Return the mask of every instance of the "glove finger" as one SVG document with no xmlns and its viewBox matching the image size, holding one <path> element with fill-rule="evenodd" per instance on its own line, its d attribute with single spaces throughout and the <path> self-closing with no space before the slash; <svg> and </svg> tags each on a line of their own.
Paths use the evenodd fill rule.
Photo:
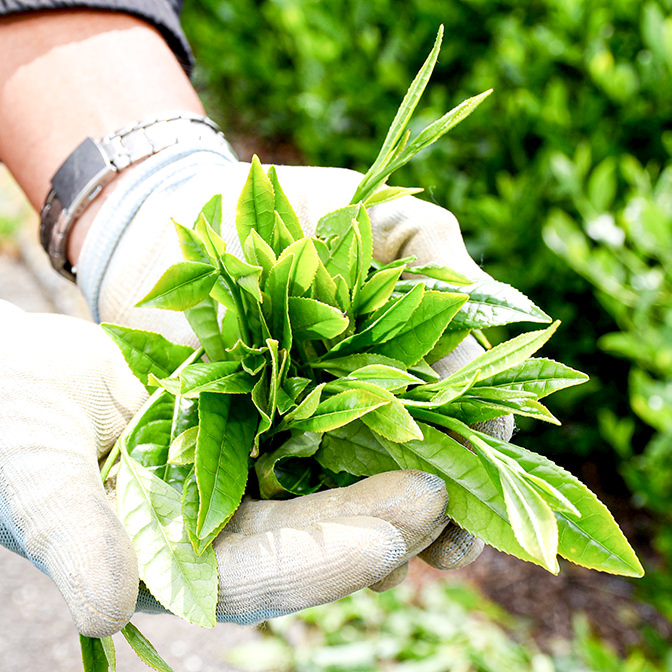
<svg viewBox="0 0 672 672">
<path fill-rule="evenodd" d="M 484 548 L 484 544 L 482 540 L 472 535 L 451 521 L 445 528 L 436 541 L 417 555 L 431 566 L 442 570 L 459 569 L 472 563 L 478 558 Z"/>
<path fill-rule="evenodd" d="M 218 620 L 249 624 L 291 613 L 302 609 L 336 600 L 380 581 L 406 560 L 408 549 L 400 531 L 387 521 L 365 516 L 334 517 L 302 527 L 292 525 L 250 535 L 225 530 L 214 543 L 220 577 L 217 613 Z"/>
<path fill-rule="evenodd" d="M 97 464 L 93 456 L 88 460 L 68 449 L 72 438 L 65 427 L 59 437 L 50 437 L 52 450 L 15 451 L 10 447 L 3 448 L 3 462 L 0 471 L 0 517 L 13 542 L 6 545 L 18 551 L 53 579 L 63 596 L 78 630 L 88 636 L 102 637 L 115 633 L 128 622 L 134 610 L 138 586 L 137 562 L 129 539 L 117 517 L 107 503 Z M 67 488 L 62 478 L 58 474 L 67 474 Z"/>
<path fill-rule="evenodd" d="M 368 587 L 376 592 L 383 592 L 395 587 L 404 581 L 408 573 L 409 564 L 406 562 L 398 567 L 381 580 Z"/>
<path fill-rule="evenodd" d="M 252 534 L 290 527 L 303 527 L 345 516 L 367 516 L 386 521 L 399 530 L 410 552 L 414 554 L 426 547 L 440 534 L 448 519 L 445 514 L 448 498 L 443 480 L 436 476 L 415 470 L 403 470 L 378 474 L 347 487 L 334 489 L 285 501 L 266 500 L 244 502 L 228 524 L 226 530 L 247 534 Z"/>
</svg>

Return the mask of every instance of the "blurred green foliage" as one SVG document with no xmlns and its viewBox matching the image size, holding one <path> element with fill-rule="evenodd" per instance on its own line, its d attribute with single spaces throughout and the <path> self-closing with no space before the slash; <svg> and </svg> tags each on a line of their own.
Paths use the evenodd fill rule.
<svg viewBox="0 0 672 672">
<path fill-rule="evenodd" d="M 664 533 L 672 507 L 672 318 L 670 277 L 672 224 L 672 110 L 672 0 L 344 0 L 336 4 L 310 0 L 187 0 L 184 23 L 200 64 L 199 78 L 214 96 L 211 109 L 231 132 L 246 132 L 262 140 L 292 143 L 310 163 L 367 169 L 407 87 L 432 44 L 438 25 L 444 23 L 446 35 L 439 62 L 417 115 L 418 126 L 436 118 L 458 102 L 491 87 L 495 92 L 469 119 L 393 177 L 396 184 L 426 187 L 425 197 L 451 209 L 459 218 L 471 254 L 495 277 L 519 288 L 564 325 L 542 353 L 589 373 L 592 382 L 557 395 L 550 408 L 564 422 L 562 429 L 520 423 L 525 444 L 562 462 L 580 476 L 589 461 L 598 464 L 592 473 L 611 494 L 633 492 L 635 502 L 654 512 L 662 523 L 657 546 L 672 559 L 672 533 Z M 657 593 L 672 617 L 672 578 Z"/>
<path fill-rule="evenodd" d="M 572 640 L 555 642 L 553 654 L 544 653 L 534 644 L 528 627 L 524 622 L 509 615 L 471 589 L 459 585 L 434 583 L 417 592 L 404 585 L 382 594 L 361 592 L 334 603 L 268 622 L 265 639 L 228 650 L 225 658 L 238 669 L 250 672 L 377 672 L 384 670 L 403 672 L 597 672 L 671 672 L 672 658 L 653 663 L 639 648 L 622 657 L 592 633 L 586 619 L 578 614 L 575 623 L 575 634 Z"/>
</svg>

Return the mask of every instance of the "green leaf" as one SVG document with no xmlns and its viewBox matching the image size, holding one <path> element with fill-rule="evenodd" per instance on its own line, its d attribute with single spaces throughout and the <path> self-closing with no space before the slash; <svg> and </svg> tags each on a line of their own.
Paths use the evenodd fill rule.
<svg viewBox="0 0 672 672">
<path fill-rule="evenodd" d="M 321 402 L 311 417 L 300 420 L 294 420 L 288 423 L 288 428 L 310 432 L 327 432 L 346 424 L 373 411 L 387 402 L 378 395 L 362 389 L 351 389 L 337 394 Z"/>
<path fill-rule="evenodd" d="M 290 349 L 292 334 L 288 310 L 288 285 L 293 262 L 293 255 L 289 254 L 276 262 L 270 272 L 264 290 L 270 300 L 269 302 L 264 301 L 263 307 L 265 316 L 269 324 L 272 335 L 280 343 L 282 348 Z"/>
<path fill-rule="evenodd" d="M 327 383 L 321 383 L 311 390 L 302 401 L 294 410 L 287 414 L 284 420 L 285 424 L 295 420 L 303 420 L 312 416 L 316 411 L 321 399 L 322 392 L 326 384 Z"/>
<path fill-rule="evenodd" d="M 556 391 L 570 386 L 584 383 L 588 380 L 588 376 L 565 365 L 546 358 L 531 358 L 514 367 L 511 367 L 495 375 L 477 382 L 477 387 L 485 386 L 493 388 L 501 387 L 506 389 L 533 392 L 536 398 L 542 398 Z"/>
<path fill-rule="evenodd" d="M 194 306 L 206 298 L 218 278 L 217 270 L 211 265 L 199 262 L 185 261 L 176 264 L 168 268 L 148 294 L 135 305 L 139 307 L 150 307 L 181 311 Z"/>
<path fill-rule="evenodd" d="M 426 355 L 425 359 L 431 364 L 435 363 L 452 352 L 469 334 L 470 330 L 448 330 L 444 332 L 430 352 Z"/>
<path fill-rule="evenodd" d="M 458 329 L 478 329 L 520 322 L 550 323 L 551 319 L 524 295 L 516 289 L 506 284 L 487 278 L 466 286 L 454 284 L 431 278 L 421 280 L 428 290 L 442 291 L 453 293 L 463 293 L 468 296 L 468 300 L 454 318 L 450 326 L 451 330 Z M 418 280 L 402 280 L 397 283 L 396 291 L 407 291 L 419 282 Z"/>
<path fill-rule="evenodd" d="M 559 554 L 568 560 L 584 567 L 627 576 L 641 577 L 644 572 L 635 554 L 608 510 L 587 487 L 571 474 L 543 456 L 516 445 L 499 441 L 485 434 L 479 433 L 480 438 L 514 460 L 526 471 L 548 482 L 570 501 L 580 513 L 580 518 L 556 510 L 555 516 L 559 527 Z"/>
<path fill-rule="evenodd" d="M 289 317 L 293 334 L 296 339 L 332 339 L 342 333 L 348 326 L 349 320 L 339 309 L 306 297 L 294 297 L 290 296 L 288 300 Z"/>
<path fill-rule="evenodd" d="M 554 574 L 560 572 L 556 556 L 558 543 L 558 527 L 552 511 L 536 490 L 505 468 L 500 468 L 499 472 L 509 519 L 517 539 L 523 548 L 534 557 L 539 559 L 544 567 Z"/>
<path fill-rule="evenodd" d="M 252 159 L 250 171 L 238 202 L 236 214 L 236 227 L 241 245 L 244 249 L 245 242 L 254 228 L 264 241 L 272 247 L 273 243 L 273 233 L 275 222 L 274 206 L 275 198 L 272 185 L 265 173 L 256 154 Z"/>
<path fill-rule="evenodd" d="M 194 230 L 184 226 L 173 220 L 182 254 L 185 260 L 199 262 L 212 265 L 213 261 L 200 235 Z"/>
<path fill-rule="evenodd" d="M 153 374 L 158 378 L 165 378 L 172 374 L 194 351 L 191 347 L 172 343 L 159 334 L 130 328 L 118 325 L 103 323 L 102 328 L 115 342 L 119 347 L 129 367 L 136 377 L 146 386 L 148 385 L 148 374 Z"/>
<path fill-rule="evenodd" d="M 245 257 L 250 264 L 261 267 L 262 271 L 260 278 L 260 284 L 264 285 L 269 272 L 272 267 L 277 261 L 275 253 L 269 244 L 264 241 L 254 229 L 253 229 L 245 242 L 244 249 Z"/>
<path fill-rule="evenodd" d="M 271 247 L 278 256 L 289 246 L 295 241 L 279 213 L 275 211 Z"/>
<path fill-rule="evenodd" d="M 229 253 L 225 253 L 221 255 L 221 261 L 228 275 L 246 292 L 256 301 L 261 303 L 262 299 L 259 283 L 262 272 L 262 267 L 248 264 Z"/>
<path fill-rule="evenodd" d="M 389 173 L 385 170 L 395 149 L 405 133 L 412 115 L 425 89 L 438 58 L 443 34 L 443 26 L 440 26 L 434 45 L 429 55 L 407 91 L 389 129 L 378 156 L 359 184 L 352 199 L 352 203 L 366 200 L 386 179 Z"/>
<path fill-rule="evenodd" d="M 353 220 L 356 216 L 359 210 L 359 204 L 354 204 L 343 207 L 324 215 L 318 222 L 316 226 L 316 235 L 325 242 L 331 243 L 336 239 L 342 239 L 351 231 Z M 326 258 L 321 259 L 326 263 Z"/>
<path fill-rule="evenodd" d="M 478 371 L 476 382 L 482 381 L 510 368 L 518 366 L 543 345 L 557 329 L 560 323 L 556 321 L 547 329 L 525 333 L 498 345 L 480 355 L 456 372 L 433 386 L 438 387 L 455 385 L 461 382 L 466 382 Z"/>
<path fill-rule="evenodd" d="M 298 218 L 287 198 L 279 183 L 275 166 L 271 166 L 268 171 L 268 177 L 272 185 L 274 193 L 274 209 L 280 216 L 287 229 L 296 242 L 304 237 L 304 235 Z"/>
<path fill-rule="evenodd" d="M 199 406 L 200 422 L 195 457 L 195 470 L 200 499 L 197 526 L 197 534 L 201 539 L 223 528 L 240 504 L 247 480 L 247 459 L 251 449 L 256 428 L 256 414 L 247 399 L 233 396 L 225 396 L 203 393 L 200 397 Z"/>
<path fill-rule="evenodd" d="M 357 296 L 353 306 L 354 310 L 357 315 L 362 315 L 373 312 L 384 305 L 389 298 L 401 274 L 404 270 L 403 265 L 395 268 L 390 268 L 378 271 L 371 276 L 363 285 Z"/>
<path fill-rule="evenodd" d="M 197 398 L 201 392 L 214 392 L 224 394 L 244 394 L 250 392 L 255 382 L 254 378 L 241 368 L 240 362 L 234 361 L 220 361 L 194 364 L 184 368 L 179 374 L 180 386 L 180 393 L 186 398 Z"/>
<path fill-rule="evenodd" d="M 371 353 L 361 353 L 317 361 L 308 363 L 312 368 L 321 369 L 327 371 L 335 376 L 346 376 L 358 369 L 369 366 L 388 366 L 396 369 L 405 370 L 404 364 L 399 361 L 379 354 Z"/>
<path fill-rule="evenodd" d="M 157 600 L 168 610 L 190 622 L 206 627 L 214 627 L 218 583 L 217 566 L 213 550 L 209 549 L 200 556 L 196 555 L 185 530 L 181 512 L 181 497 L 179 493 L 122 451 L 121 466 L 117 477 L 118 509 L 120 518 L 133 543 L 137 558 L 140 577 Z"/>
<path fill-rule="evenodd" d="M 195 231 L 202 241 L 210 258 L 212 259 L 215 266 L 217 261 L 220 256 L 225 254 L 227 246 L 225 241 L 221 237 L 211 226 L 205 216 L 201 213 L 197 219 L 195 226 Z"/>
<path fill-rule="evenodd" d="M 197 426 L 188 429 L 178 435 L 170 444 L 168 456 L 168 462 L 172 464 L 177 464 L 184 465 L 193 464 L 195 457 L 195 450 L 199 430 Z"/>
<path fill-rule="evenodd" d="M 193 307 L 186 310 L 185 315 L 191 327 L 204 349 L 211 362 L 225 358 L 224 349 L 224 343 L 221 335 L 218 318 L 218 308 L 216 302 L 209 296 Z"/>
<path fill-rule="evenodd" d="M 422 440 L 422 433 L 414 420 L 400 401 L 390 392 L 375 384 L 359 380 L 350 382 L 351 381 L 338 381 L 349 387 L 352 386 L 366 391 L 384 403 L 362 416 L 362 422 L 378 434 L 392 441 L 401 443 L 415 439 Z"/>
<path fill-rule="evenodd" d="M 415 385 L 424 383 L 421 379 L 406 372 L 404 369 L 382 364 L 371 364 L 356 369 L 347 375 L 347 379 L 366 381 L 391 391 L 405 390 L 408 385 Z"/>
<path fill-rule="evenodd" d="M 81 652 L 84 672 L 108 672 L 110 669 L 109 661 L 100 639 L 89 637 L 79 634 Z M 112 672 L 114 672 L 115 667 L 112 667 Z"/>
<path fill-rule="evenodd" d="M 333 430 L 324 435 L 318 451 L 315 455 L 316 460 L 324 467 L 334 472 L 345 472 L 358 476 L 369 476 L 384 472 L 398 469 L 397 463 L 393 460 L 372 431 L 360 421 L 357 420 L 347 425 Z"/>
<path fill-rule="evenodd" d="M 409 441 L 402 445 L 380 438 L 381 443 L 401 469 L 417 469 L 438 475 L 445 481 L 449 499 L 446 513 L 462 527 L 491 546 L 525 560 L 540 564 L 525 551 L 516 539 L 509 521 L 503 494 L 500 489 L 492 480 L 488 471 L 476 454 L 443 432 L 419 421 L 424 437 L 422 441 Z"/>
<path fill-rule="evenodd" d="M 399 332 L 392 338 L 378 346 L 373 347 L 373 351 L 398 359 L 409 366 L 414 364 L 432 350 L 450 322 L 466 301 L 466 297 L 462 295 L 431 291 L 425 291 L 419 306 L 412 314 Z"/>
<path fill-rule="evenodd" d="M 474 281 L 461 274 L 451 268 L 434 263 L 423 264 L 425 265 L 413 266 L 408 266 L 405 270 L 406 273 L 420 275 L 445 282 L 451 284 L 461 286 L 472 285 Z"/>
<path fill-rule="evenodd" d="M 373 193 L 364 201 L 364 206 L 367 208 L 394 200 L 409 195 L 413 195 L 424 191 L 423 188 L 390 187 L 389 187 L 384 187 Z"/>
<path fill-rule="evenodd" d="M 266 499 L 274 499 L 280 497 L 285 497 L 291 494 L 307 494 L 304 488 L 296 488 L 294 484 L 283 483 L 279 480 L 277 471 L 285 460 L 292 458 L 303 458 L 312 456 L 318 449 L 322 436 L 321 434 L 309 432 L 300 432 L 286 441 L 277 449 L 272 452 L 262 455 L 255 463 L 255 469 L 259 483 L 261 498 Z"/>
<path fill-rule="evenodd" d="M 347 338 L 337 344 L 324 357 L 329 359 L 358 351 L 376 348 L 381 344 L 397 335 L 404 327 L 410 317 L 422 300 L 424 292 L 424 286 L 419 284 L 409 292 L 394 302 L 388 307 L 383 307 L 362 325 L 363 329 L 354 335 Z"/>
<path fill-rule="evenodd" d="M 478 394 L 477 389 L 486 392 L 492 388 L 473 388 L 458 399 L 452 400 L 448 403 L 441 405 L 441 412 L 455 417 L 468 424 L 479 423 L 511 413 L 544 421 L 557 425 L 561 424 L 550 411 L 534 399 L 529 397 L 513 396 L 496 400 L 490 400 Z"/>
<path fill-rule="evenodd" d="M 136 424 L 127 431 L 125 438 L 125 448 L 129 455 L 145 467 L 154 470 L 158 477 L 163 478 L 165 474 L 164 464 L 166 464 L 171 437 L 175 399 L 163 391 L 155 394 L 134 418 Z"/>
<path fill-rule="evenodd" d="M 303 238 L 289 245 L 281 254 L 280 259 L 288 255 L 292 255 L 293 260 L 289 278 L 289 285 L 288 290 L 289 296 L 299 297 L 305 294 L 312 285 L 320 262 L 316 248 L 311 239 L 307 238 Z"/>
<path fill-rule="evenodd" d="M 116 661 L 116 654 L 114 642 L 111 636 L 100 638 L 100 642 L 102 646 L 105 655 L 107 659 L 110 670 L 110 672 L 116 672 L 117 668 Z"/>
<path fill-rule="evenodd" d="M 145 664 L 158 672 L 175 672 L 161 657 L 146 637 L 132 624 L 129 623 L 120 631 L 128 643 L 138 656 Z"/>
<path fill-rule="evenodd" d="M 222 200 L 222 194 L 216 194 L 203 206 L 200 213 L 206 220 L 216 234 L 221 236 L 221 229 L 223 217 Z"/>
</svg>

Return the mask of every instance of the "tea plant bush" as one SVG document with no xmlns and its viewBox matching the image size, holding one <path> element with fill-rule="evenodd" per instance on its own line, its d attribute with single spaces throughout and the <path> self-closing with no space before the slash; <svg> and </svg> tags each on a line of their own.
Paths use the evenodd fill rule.
<svg viewBox="0 0 672 672">
<path fill-rule="evenodd" d="M 555 341 L 551 355 L 591 374 L 592 384 L 560 395 L 553 408 L 571 419 L 559 433 L 535 429 L 540 447 L 571 462 L 567 447 L 582 461 L 587 455 L 600 459 L 611 453 L 592 420 L 603 405 L 620 415 L 629 412 L 618 391 L 627 384 L 627 367 L 594 350 L 600 334 L 614 329 L 613 319 L 594 298 L 589 285 L 546 248 L 539 233 L 551 206 L 560 203 L 572 217 L 578 215 L 572 201 L 559 193 L 551 161 L 557 151 L 571 156 L 579 142 L 590 149 L 591 165 L 628 152 L 643 162 L 665 162 L 672 139 L 665 123 L 672 115 L 671 1 L 633 2 L 629 0 L 523 0 L 445 2 L 440 0 L 346 0 L 338 4 L 303 0 L 187 0 L 184 23 L 200 64 L 200 78 L 212 93 L 211 111 L 223 117 L 226 127 L 272 141 L 288 140 L 304 154 L 307 162 L 365 168 L 375 152 L 376 140 L 383 132 L 439 23 L 446 24 L 446 44 L 434 75 L 432 91 L 416 119 L 419 126 L 464 98 L 491 87 L 496 90 L 468 131 L 457 129 L 450 139 L 431 149 L 397 176 L 398 183 L 426 185 L 428 197 L 453 210 L 460 220 L 471 252 L 496 277 L 517 287 L 564 322 L 575 324 L 572 333 Z"/>
</svg>

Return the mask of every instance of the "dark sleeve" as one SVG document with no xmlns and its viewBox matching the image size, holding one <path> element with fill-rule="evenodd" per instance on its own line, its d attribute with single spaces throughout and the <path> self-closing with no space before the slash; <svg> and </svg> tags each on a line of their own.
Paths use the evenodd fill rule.
<svg viewBox="0 0 672 672">
<path fill-rule="evenodd" d="M 146 21 L 158 29 L 184 68 L 186 72 L 190 73 L 193 63 L 192 53 L 180 25 L 180 13 L 182 8 L 183 0 L 0 0 L 0 16 L 23 12 L 54 9 L 81 8 L 110 10 L 130 14 Z"/>
</svg>

